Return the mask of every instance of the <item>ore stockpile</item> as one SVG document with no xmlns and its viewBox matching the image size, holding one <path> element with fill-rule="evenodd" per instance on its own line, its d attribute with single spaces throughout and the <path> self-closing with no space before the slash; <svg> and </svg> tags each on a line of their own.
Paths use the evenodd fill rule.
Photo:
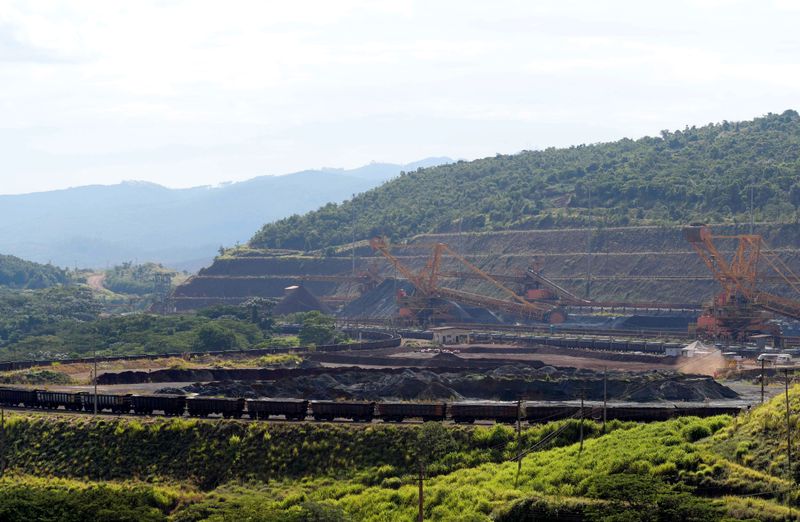
<svg viewBox="0 0 800 522">
<path fill-rule="evenodd" d="M 195 393 L 206 396 L 296 398 L 314 399 L 363 400 L 515 400 L 523 397 L 527 400 L 560 401 L 578 399 L 581 390 L 586 400 L 603 400 L 604 373 L 590 370 L 562 369 L 546 366 L 538 368 L 507 365 L 487 371 L 438 372 L 421 369 L 407 369 L 372 371 L 352 369 L 304 374 L 300 371 L 272 381 L 217 381 L 195 384 L 181 388 L 167 387 L 160 389 L 160 393 Z M 707 376 L 685 375 L 667 371 L 645 373 L 621 372 L 609 372 L 606 385 L 608 400 L 624 400 L 637 402 L 729 400 L 738 398 L 737 393 Z"/>
</svg>

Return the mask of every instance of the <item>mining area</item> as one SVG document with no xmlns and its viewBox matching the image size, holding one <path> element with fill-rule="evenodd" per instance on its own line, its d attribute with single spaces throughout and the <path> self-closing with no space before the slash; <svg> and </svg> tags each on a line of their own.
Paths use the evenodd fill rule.
<svg viewBox="0 0 800 522">
<path fill-rule="evenodd" d="M 762 352 L 771 350 L 789 358 L 800 353 L 800 338 L 790 336 L 800 317 L 800 301 L 786 298 L 786 281 L 796 280 L 800 267 L 797 225 L 763 223 L 754 225 L 758 246 L 735 225 L 638 227 L 426 234 L 394 246 L 379 237 L 323 252 L 247 249 L 220 257 L 176 289 L 168 304 L 175 313 L 215 304 L 237 304 L 253 297 L 273 298 L 282 314 L 315 310 L 335 314 L 342 328 L 373 328 L 403 336 L 401 346 L 377 350 L 342 349 L 303 353 L 303 361 L 299 368 L 166 368 L 101 374 L 101 383 L 111 386 L 147 386 L 153 391 L 214 396 L 362 400 L 603 400 L 646 402 L 738 401 L 746 397 L 715 379 L 754 365 Z M 762 376 L 732 377 L 740 390 Z M 768 263 L 785 271 L 764 277 Z M 730 261 L 734 254 L 749 267 Z"/>
</svg>

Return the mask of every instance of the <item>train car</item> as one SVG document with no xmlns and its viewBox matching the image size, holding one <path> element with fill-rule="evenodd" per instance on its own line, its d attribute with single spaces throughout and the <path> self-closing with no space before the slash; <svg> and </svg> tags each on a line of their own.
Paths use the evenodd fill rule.
<svg viewBox="0 0 800 522">
<path fill-rule="evenodd" d="M 699 405 L 686 406 L 678 405 L 676 407 L 674 416 L 691 416 L 706 417 L 720 415 L 730 415 L 735 416 L 742 412 L 742 406 L 721 406 Z"/>
<path fill-rule="evenodd" d="M 658 405 L 621 405 L 611 404 L 607 407 L 606 414 L 606 419 L 611 420 L 647 422 L 667 421 L 676 415 L 676 408 L 670 404 Z M 601 410 L 600 416 L 603 415 Z"/>
<path fill-rule="evenodd" d="M 514 402 L 477 401 L 475 402 L 457 402 L 449 404 L 450 414 L 454 422 L 459 423 L 472 423 L 476 420 L 493 420 L 500 423 L 512 423 L 516 422 L 520 413 L 518 403 Z"/>
<path fill-rule="evenodd" d="M 331 421 L 335 418 L 346 418 L 354 421 L 371 422 L 374 416 L 375 402 L 329 401 L 312 401 L 311 406 L 312 414 L 315 420 L 322 421 Z"/>
<path fill-rule="evenodd" d="M 442 421 L 446 418 L 447 407 L 447 403 L 425 403 L 403 402 L 381 402 L 377 404 L 378 414 L 385 422 L 401 422 L 407 418 L 420 418 L 424 421 Z"/>
<path fill-rule="evenodd" d="M 117 414 L 129 413 L 131 409 L 130 395 L 98 394 L 96 396 L 97 411 L 110 411 Z M 82 392 L 78 394 L 81 398 L 83 409 L 86 411 L 93 411 L 95 406 L 95 394 Z"/>
<path fill-rule="evenodd" d="M 73 393 L 56 391 L 36 390 L 36 400 L 38 407 L 52 409 L 58 409 L 60 406 L 69 411 L 79 411 L 83 409 L 83 404 L 80 393 Z"/>
<path fill-rule="evenodd" d="M 145 415 L 150 415 L 155 411 L 163 411 L 165 416 L 182 416 L 186 408 L 186 397 L 179 395 L 169 395 L 157 394 L 155 395 L 132 395 L 130 398 L 133 410 L 136 414 Z"/>
<path fill-rule="evenodd" d="M 644 351 L 648 353 L 664 353 L 664 342 L 654 342 L 646 342 Z"/>
<path fill-rule="evenodd" d="M 608 339 L 595 339 L 593 348 L 597 350 L 610 350 L 612 347 L 612 340 Z"/>
<path fill-rule="evenodd" d="M 578 412 L 579 406 L 564 404 L 553 404 L 531 403 L 524 404 L 524 417 L 528 423 L 544 423 L 571 417 Z"/>
<path fill-rule="evenodd" d="M 0 404 L 7 406 L 23 406 L 28 408 L 37 407 L 37 398 L 35 390 L 8 388 L 0 388 Z"/>
<path fill-rule="evenodd" d="M 627 351 L 647 352 L 647 342 L 645 341 L 633 340 L 629 340 L 627 344 Z"/>
<path fill-rule="evenodd" d="M 611 340 L 611 349 L 617 351 L 629 351 L 631 348 L 631 343 L 628 339 L 620 338 L 616 338 Z"/>
<path fill-rule="evenodd" d="M 225 418 L 241 418 L 244 412 L 245 400 L 242 398 L 223 398 L 201 397 L 187 397 L 186 402 L 190 416 L 206 417 L 212 414 L 220 414 Z"/>
<path fill-rule="evenodd" d="M 301 399 L 247 399 L 246 403 L 248 415 L 253 419 L 269 419 L 270 416 L 284 416 L 286 420 L 301 420 L 305 419 L 308 409 L 309 401 Z"/>
</svg>

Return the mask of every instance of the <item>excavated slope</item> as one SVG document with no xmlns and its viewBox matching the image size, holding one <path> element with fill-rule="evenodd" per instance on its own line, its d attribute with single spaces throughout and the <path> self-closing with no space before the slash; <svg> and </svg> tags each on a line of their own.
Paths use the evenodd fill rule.
<svg viewBox="0 0 800 522">
<path fill-rule="evenodd" d="M 417 236 L 410 242 L 412 246 L 395 246 L 393 251 L 401 262 L 415 269 L 423 267 L 430 250 L 420 245 L 444 242 L 486 272 L 510 275 L 522 273 L 526 267 L 537 261 L 543 264 L 544 274 L 581 296 L 585 295 L 587 270 L 591 269 L 592 279 L 589 295 L 595 300 L 682 303 L 699 303 L 710 298 L 717 288 L 707 268 L 683 237 L 680 226 L 659 227 L 627 227 L 596 229 L 537 230 L 452 234 L 432 234 Z M 329 276 L 345 277 L 352 274 L 353 268 L 349 250 L 340 256 L 272 256 L 265 250 L 264 255 L 221 258 L 176 289 L 172 300 L 179 311 L 217 303 L 239 303 L 251 297 L 281 297 L 285 287 L 301 282 L 315 295 L 334 302 L 354 299 L 360 295 L 359 283 L 340 280 L 319 280 Z M 772 249 L 780 252 L 781 257 L 795 273 L 800 273 L 800 224 L 756 224 L 754 232 L 763 236 Z M 382 277 L 401 276 L 384 258 L 364 247 L 356 249 L 355 272 L 375 271 Z M 496 289 L 484 281 L 473 279 L 464 280 L 444 279 L 445 286 L 476 292 L 496 295 Z M 718 225 L 711 227 L 715 235 L 726 235 L 746 232 L 746 226 Z M 464 267 L 449 256 L 442 261 L 442 271 L 466 271 Z M 735 246 L 732 241 L 718 240 L 718 247 L 728 256 Z M 770 290 L 782 293 L 781 285 L 772 284 Z"/>
</svg>

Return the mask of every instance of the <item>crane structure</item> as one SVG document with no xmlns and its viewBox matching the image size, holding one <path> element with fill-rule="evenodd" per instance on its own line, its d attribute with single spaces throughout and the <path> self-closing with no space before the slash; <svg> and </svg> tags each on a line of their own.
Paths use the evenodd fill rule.
<svg viewBox="0 0 800 522">
<path fill-rule="evenodd" d="M 520 318 L 555 324 L 566 321 L 566 313 L 557 306 L 549 303 L 528 301 L 490 275 L 485 272 L 443 243 L 433 243 L 431 253 L 423 267 L 417 272 L 406 266 L 395 256 L 391 253 L 389 246 L 383 238 L 375 237 L 370 242 L 371 247 L 385 257 L 402 276 L 414 286 L 415 292 L 413 296 L 407 296 L 404 292 L 397 296 L 401 302 L 401 315 L 435 319 L 444 315 L 441 305 L 441 300 L 450 300 L 463 304 L 482 307 L 492 310 L 513 315 Z M 444 287 L 439 283 L 444 274 L 440 271 L 442 259 L 445 255 L 454 258 L 464 266 L 471 275 L 489 283 L 509 299 L 503 299 Z"/>
<path fill-rule="evenodd" d="M 712 305 L 698 318 L 697 329 L 713 337 L 743 340 L 754 334 L 768 334 L 779 337 L 776 327 L 768 323 L 764 312 L 770 312 L 787 318 L 800 319 L 800 300 L 784 297 L 764 290 L 762 286 L 766 281 L 777 281 L 800 295 L 800 284 L 798 278 L 776 252 L 769 250 L 762 237 L 756 234 L 724 235 L 713 235 L 710 228 L 705 225 L 693 225 L 684 228 L 684 236 L 709 269 L 722 290 L 715 298 Z M 735 242 L 735 249 L 728 260 L 714 241 Z M 761 270 L 766 265 L 773 273 L 768 275 Z"/>
</svg>

